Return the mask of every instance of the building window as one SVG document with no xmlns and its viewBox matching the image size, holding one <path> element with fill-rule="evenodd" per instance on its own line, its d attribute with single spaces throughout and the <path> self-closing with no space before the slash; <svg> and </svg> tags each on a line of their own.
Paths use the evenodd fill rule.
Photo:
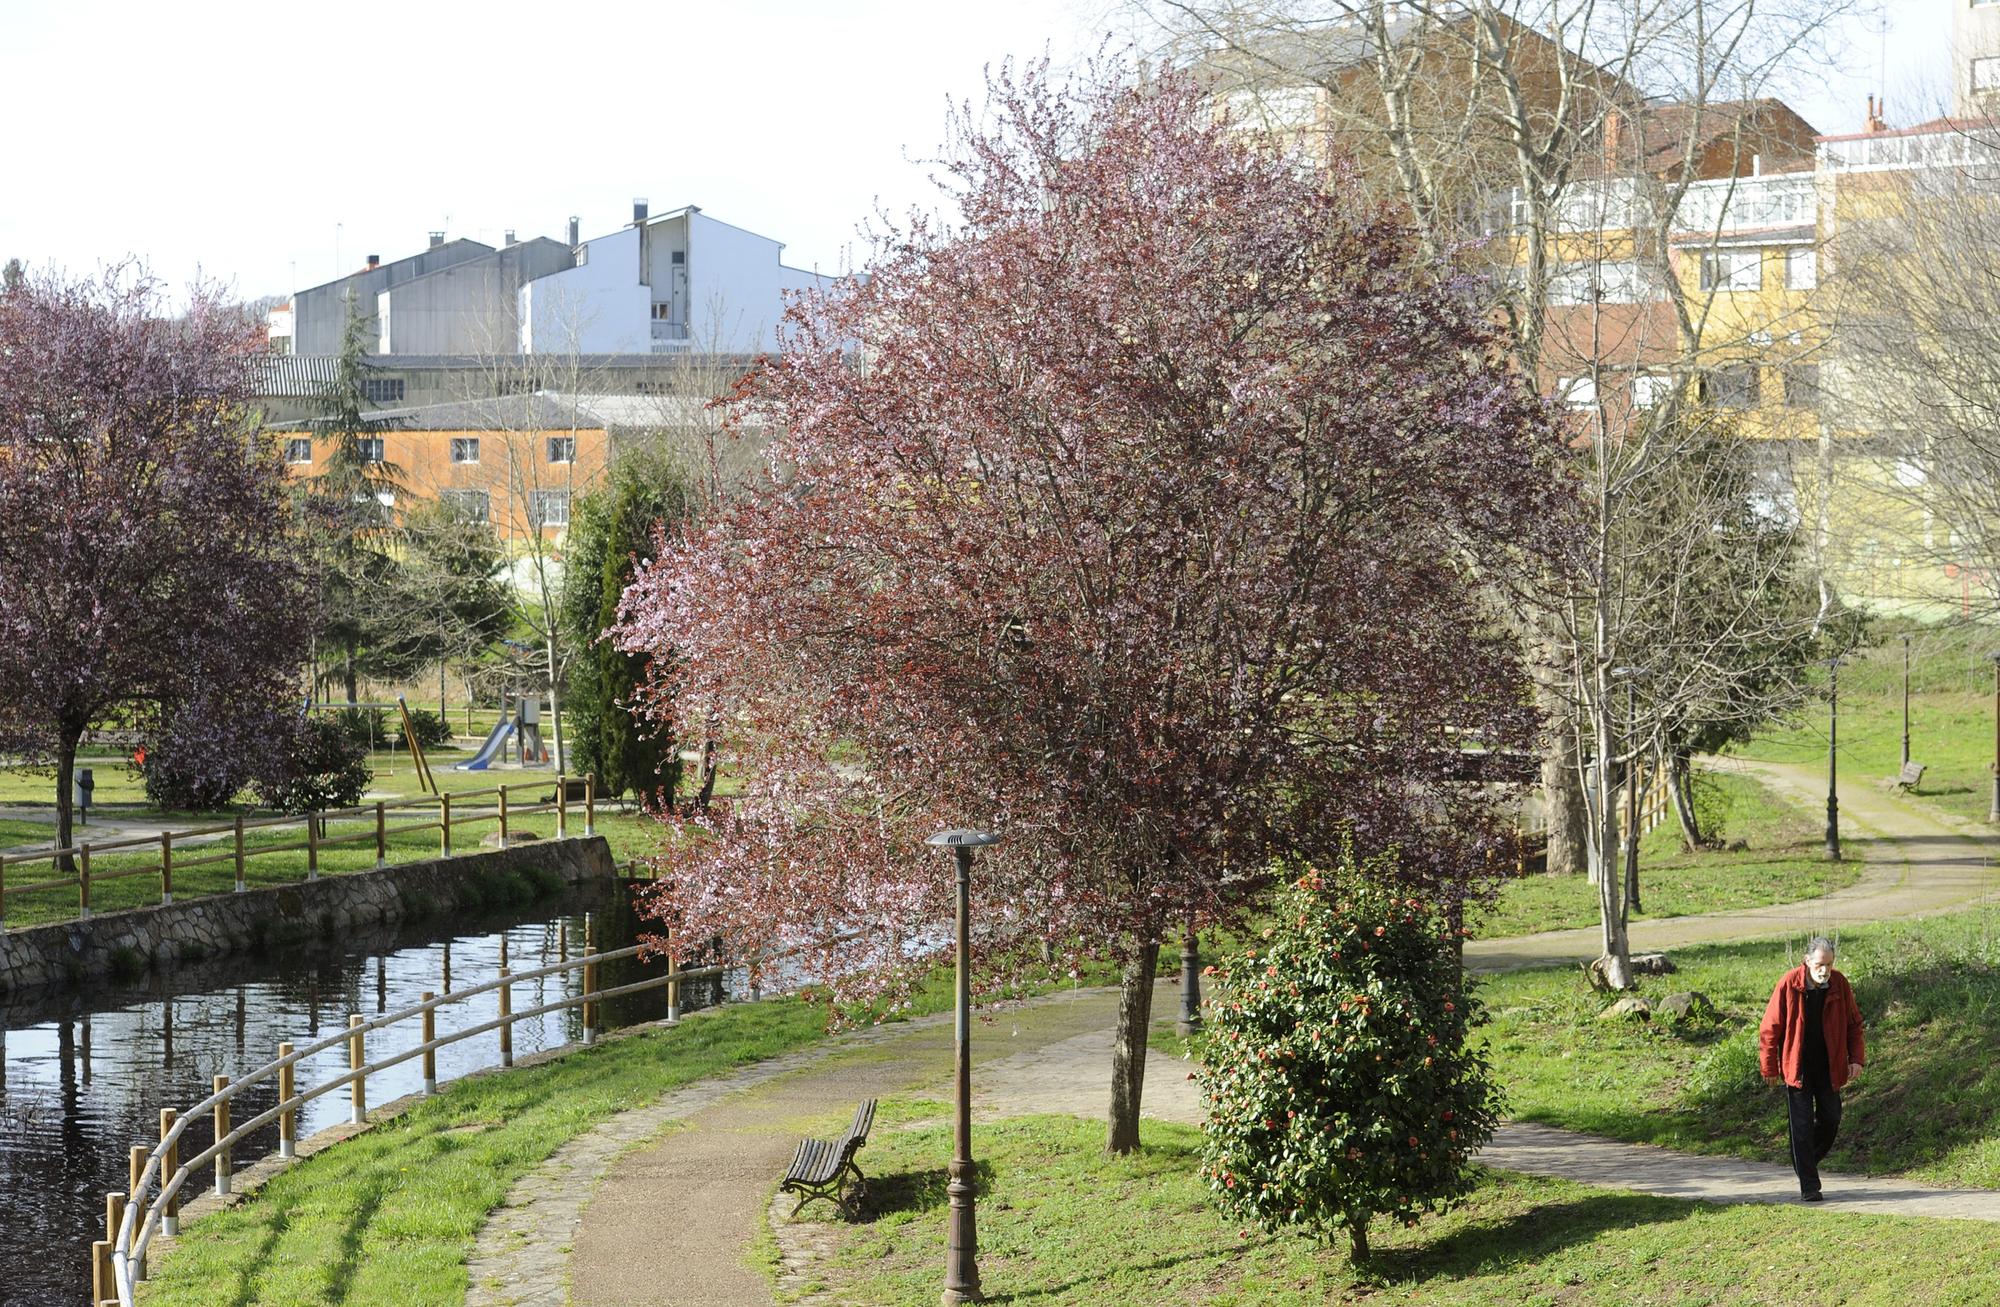
<svg viewBox="0 0 2000 1307">
<path fill-rule="evenodd" d="M 1786 284 L 1787 288 L 1796 290 L 1813 289 L 1817 284 L 1816 251 L 1811 248 L 1796 248 L 1787 250 L 1785 258 Z"/>
<path fill-rule="evenodd" d="M 1575 409 L 1593 409 L 1597 402 L 1597 385 L 1594 377 L 1585 376 L 1559 379 L 1555 397 L 1566 406 Z"/>
<path fill-rule="evenodd" d="M 1814 409 L 1820 408 L 1821 398 L 1818 364 L 1796 363 L 1783 368 L 1784 404 L 1791 408 Z"/>
<path fill-rule="evenodd" d="M 479 460 L 479 439 L 475 437 L 453 437 L 450 441 L 450 461 L 455 464 L 477 464 Z"/>
<path fill-rule="evenodd" d="M 288 464 L 310 464 L 312 460 L 312 442 L 310 438 L 289 438 L 285 445 L 285 459 Z"/>
<path fill-rule="evenodd" d="M 370 403 L 383 404 L 403 401 L 405 397 L 405 383 L 403 378 L 369 378 L 363 380 L 363 391 L 365 399 Z"/>
<path fill-rule="evenodd" d="M 1670 394 L 1673 387 L 1673 377 L 1653 374 L 1637 374 L 1631 379 L 1631 403 L 1635 409 L 1649 409 L 1654 407 Z"/>
<path fill-rule="evenodd" d="M 547 461 L 552 464 L 569 464 L 575 462 L 576 442 L 574 436 L 549 436 L 546 441 Z"/>
<path fill-rule="evenodd" d="M 1708 375 L 1708 399 L 1719 408 L 1744 409 L 1756 407 L 1760 401 L 1760 380 L 1758 367 L 1753 364 L 1745 364 L 1715 370 Z"/>
<path fill-rule="evenodd" d="M 658 321 L 672 320 L 672 302 L 655 302 L 652 306 L 652 319 Z"/>
<path fill-rule="evenodd" d="M 489 492 L 482 490 L 446 490 L 439 494 L 440 502 L 450 509 L 460 521 L 477 523 L 489 521 L 490 501 Z"/>
<path fill-rule="evenodd" d="M 1739 250 L 1714 251 L 1701 255 L 1700 274 L 1700 289 L 1704 291 L 1754 291 L 1762 288 L 1762 254 L 1760 250 Z"/>
<path fill-rule="evenodd" d="M 535 527 L 566 527 L 569 522 L 570 498 L 568 490 L 538 490 L 530 492 L 528 509 L 530 524 Z"/>
<path fill-rule="evenodd" d="M 1972 60 L 1970 65 L 1971 87 L 1977 91 L 1986 91 L 2000 89 L 2000 57 L 1978 57 Z"/>
<path fill-rule="evenodd" d="M 267 341 L 267 349 L 270 354 L 280 356 L 290 356 L 293 352 L 294 337 L 289 336 L 270 336 Z"/>
<path fill-rule="evenodd" d="M 357 453 L 363 463 L 379 464 L 385 461 L 384 439 L 380 437 L 361 437 L 356 440 Z"/>
</svg>

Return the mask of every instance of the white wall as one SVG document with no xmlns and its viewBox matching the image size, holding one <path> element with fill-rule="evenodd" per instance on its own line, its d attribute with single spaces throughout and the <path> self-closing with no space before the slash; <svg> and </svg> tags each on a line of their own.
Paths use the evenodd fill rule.
<svg viewBox="0 0 2000 1307">
<path fill-rule="evenodd" d="M 630 227 L 584 243 L 588 252 L 582 265 L 527 282 L 519 292 L 521 348 L 524 353 L 650 353 L 650 292 L 639 280 L 639 230 Z"/>
<path fill-rule="evenodd" d="M 689 245 L 691 315 L 696 348 L 713 348 L 722 352 L 754 352 L 776 348 L 777 329 L 784 307 L 782 291 L 820 285 L 823 278 L 780 264 L 781 243 L 695 213 L 691 215 Z"/>
</svg>

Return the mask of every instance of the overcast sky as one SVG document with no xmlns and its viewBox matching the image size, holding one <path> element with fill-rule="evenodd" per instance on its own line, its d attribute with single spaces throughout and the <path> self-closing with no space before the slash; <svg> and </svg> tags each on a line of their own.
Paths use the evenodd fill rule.
<svg viewBox="0 0 2000 1307">
<path fill-rule="evenodd" d="M 646 196 L 655 212 L 695 203 L 712 216 L 787 242 L 786 262 L 836 271 L 877 203 L 896 213 L 934 196 L 918 164 L 941 141 L 947 97 L 978 97 L 986 63 L 1049 50 L 1061 61 L 1095 46 L 1097 0 L 823 0 L 741 0 L 725 5 L 603 3 L 442 5 L 420 0 L 323 4 L 6 2 L 0 47 L 0 123 L 7 124 L 0 206 L 0 256 L 82 272 L 129 254 L 175 285 L 204 272 L 248 298 L 318 284 L 378 253 L 388 260 L 420 250 L 432 229 L 497 243 L 505 230 L 560 238 L 572 213 L 588 238 L 629 221 L 633 197 Z M 1890 117 L 1908 123 L 1918 82 L 1942 83 L 1951 0 L 1887 0 Z M 1790 89 L 1787 98 L 1823 132 L 1859 131 L 1866 94 L 1877 88 L 1881 41 L 1869 23 L 1855 25 L 1842 72 Z"/>
</svg>

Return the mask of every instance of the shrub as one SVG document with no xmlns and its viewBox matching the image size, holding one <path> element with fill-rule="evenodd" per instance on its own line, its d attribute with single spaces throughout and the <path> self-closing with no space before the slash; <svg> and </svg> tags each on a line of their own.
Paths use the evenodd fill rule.
<svg viewBox="0 0 2000 1307">
<path fill-rule="evenodd" d="M 450 744 L 453 739 L 453 732 L 448 722 L 439 714 L 424 709 L 410 708 L 409 712 L 411 725 L 419 745 L 426 749 L 435 748 Z M 399 722 L 395 747 L 407 751 L 408 742 Z"/>
<path fill-rule="evenodd" d="M 259 779 L 255 786 L 263 802 L 283 812 L 296 813 L 355 806 L 373 776 L 367 761 L 367 745 L 354 739 L 344 722 L 335 717 L 308 717 L 298 720 L 286 742 L 285 756 L 273 774 Z"/>
<path fill-rule="evenodd" d="M 225 807 L 250 779 L 251 764 L 240 755 L 223 750 L 181 746 L 178 742 L 161 741 L 148 745 L 140 768 L 147 800 L 157 808 L 192 811 L 213 811 Z"/>
<path fill-rule="evenodd" d="M 1412 1224 L 1425 1211 L 1440 1210 L 1470 1191 L 1469 1159 L 1490 1136 L 1501 1104 L 1485 1058 L 1466 1038 L 1482 1017 L 1459 963 L 1450 925 L 1439 909 L 1379 887 L 1394 878 L 1394 862 L 1382 858 L 1357 867 L 1350 856 L 1335 875 L 1309 872 L 1280 896 L 1277 925 L 1253 949 L 1216 969 L 1226 992 L 1216 1002 L 1199 1077 L 1207 1109 L 1202 1176 L 1226 1209 L 1270 1232 L 1299 1228 L 1325 1241 L 1345 1231 L 1357 1263 L 1367 1257 L 1367 1226 L 1377 1214 Z"/>
<path fill-rule="evenodd" d="M 379 708 L 343 707 L 328 715 L 352 741 L 361 746 L 364 751 L 388 742 L 386 711 Z"/>
</svg>

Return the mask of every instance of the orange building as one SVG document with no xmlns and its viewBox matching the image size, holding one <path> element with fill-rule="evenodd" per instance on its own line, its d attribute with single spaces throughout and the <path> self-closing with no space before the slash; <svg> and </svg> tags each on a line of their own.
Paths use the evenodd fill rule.
<svg viewBox="0 0 2000 1307">
<path fill-rule="evenodd" d="M 532 531 L 557 539 L 567 530 L 572 503 L 602 479 L 611 457 L 611 422 L 591 406 L 591 397 L 537 393 L 371 413 L 370 455 L 393 470 L 399 517 L 412 503 L 435 499 L 452 505 L 470 520 L 490 522 L 503 541 L 524 539 Z M 271 427 L 292 476 L 312 476 L 325 463 L 331 441 L 312 434 L 302 422 Z"/>
</svg>

